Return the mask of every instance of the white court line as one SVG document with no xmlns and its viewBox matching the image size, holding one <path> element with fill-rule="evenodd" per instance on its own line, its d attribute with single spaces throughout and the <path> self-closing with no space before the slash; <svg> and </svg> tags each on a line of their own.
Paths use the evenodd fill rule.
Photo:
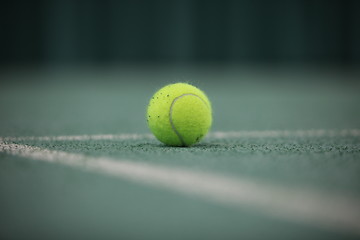
<svg viewBox="0 0 360 240">
<path fill-rule="evenodd" d="M 247 138 L 252 137 L 256 138 L 281 137 L 360 137 L 360 129 L 354 129 L 334 130 L 330 130 L 319 129 L 315 130 L 278 130 L 250 131 L 242 131 L 216 132 L 210 133 L 210 137 L 222 139 L 223 138 Z"/>
<path fill-rule="evenodd" d="M 319 130 L 275 130 L 253 131 L 231 131 L 227 132 L 221 131 L 210 132 L 207 138 L 214 139 L 242 138 L 264 138 L 287 137 L 360 137 L 360 129 L 329 130 L 317 129 Z M 154 138 L 152 134 L 103 134 L 99 135 L 84 135 L 62 136 L 43 136 L 37 137 L 33 136 L 15 137 L 0 137 L 0 141 L 8 142 L 19 141 L 33 141 L 31 140 L 40 141 L 75 141 L 98 140 L 133 140 L 152 139 Z"/>
<path fill-rule="evenodd" d="M 38 137 L 34 136 L 14 137 L 5 137 L 1 138 L 0 136 L 0 141 L 9 141 L 7 142 L 16 141 L 33 141 L 31 140 L 40 141 L 77 141 L 98 140 L 129 140 L 146 139 L 150 139 L 154 138 L 153 135 L 149 134 L 100 134 L 98 135 L 83 135 L 61 136 L 42 136 Z"/>
<path fill-rule="evenodd" d="M 304 223 L 326 228 L 330 230 L 337 230 L 360 235 L 360 198 L 352 196 L 345 196 L 341 194 L 328 193 L 292 187 L 278 186 L 244 179 L 227 177 L 211 173 L 207 173 L 184 169 L 153 165 L 126 160 L 114 159 L 102 157 L 98 158 L 60 151 L 56 151 L 18 144 L 11 144 L 0 141 L 0 151 L 10 154 L 27 158 L 64 165 L 82 170 L 103 174 L 157 187 L 180 193 L 196 196 L 206 200 L 229 206 L 251 209 L 281 219 Z"/>
</svg>

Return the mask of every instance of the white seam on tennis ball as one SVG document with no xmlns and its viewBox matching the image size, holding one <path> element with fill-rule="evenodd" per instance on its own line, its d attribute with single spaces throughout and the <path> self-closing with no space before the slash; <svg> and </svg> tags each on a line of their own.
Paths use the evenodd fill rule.
<svg viewBox="0 0 360 240">
<path fill-rule="evenodd" d="M 172 102 L 170 107 L 169 116 L 169 120 L 172 128 L 175 133 L 178 137 L 181 142 L 182 145 L 185 146 L 187 146 L 186 145 L 182 137 L 175 127 L 172 119 L 172 115 L 173 107 L 176 102 L 176 101 L 185 96 L 194 96 L 198 98 L 208 107 L 209 107 L 206 103 L 202 98 L 195 94 L 189 93 L 185 93 L 175 98 Z"/>
</svg>

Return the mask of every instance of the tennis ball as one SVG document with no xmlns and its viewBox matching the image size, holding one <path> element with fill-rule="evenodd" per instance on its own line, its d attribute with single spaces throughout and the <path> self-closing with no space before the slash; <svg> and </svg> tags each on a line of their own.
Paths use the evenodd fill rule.
<svg viewBox="0 0 360 240">
<path fill-rule="evenodd" d="M 212 113 L 211 104 L 206 95 L 199 89 L 187 83 L 174 83 L 166 86 L 157 91 L 151 99 L 147 109 L 147 122 L 150 129 L 157 139 L 166 145 L 175 146 L 190 146 L 198 142 L 206 135 L 212 124 Z"/>
</svg>

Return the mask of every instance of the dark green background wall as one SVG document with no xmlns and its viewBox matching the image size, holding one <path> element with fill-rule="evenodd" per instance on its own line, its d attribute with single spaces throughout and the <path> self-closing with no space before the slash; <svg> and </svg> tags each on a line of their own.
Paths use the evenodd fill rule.
<svg viewBox="0 0 360 240">
<path fill-rule="evenodd" d="M 110 1 L 104 0 L 64 0 L 18 1 L 1 1 L 0 14 L 1 25 L 0 59 L 1 65 L 16 64 L 103 64 L 123 62 L 180 63 L 195 62 L 296 63 L 324 63 L 351 64 L 360 62 L 360 1 L 332 0 L 285 0 L 281 1 L 251 0 L 242 1 L 230 0 L 213 1 L 199 0 L 161 0 L 157 1 L 143 0 Z"/>
</svg>

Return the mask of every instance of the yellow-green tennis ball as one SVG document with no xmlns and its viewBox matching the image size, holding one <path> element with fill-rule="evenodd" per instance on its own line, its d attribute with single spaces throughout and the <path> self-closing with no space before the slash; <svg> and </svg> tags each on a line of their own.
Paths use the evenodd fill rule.
<svg viewBox="0 0 360 240">
<path fill-rule="evenodd" d="M 211 104 L 204 92 L 197 88 L 189 84 L 183 83 L 169 84 L 157 91 L 151 99 L 147 109 L 147 120 L 149 128 L 158 140 L 167 145 L 174 146 L 190 146 L 198 142 L 206 135 L 210 128 L 212 123 L 212 111 Z"/>
</svg>

